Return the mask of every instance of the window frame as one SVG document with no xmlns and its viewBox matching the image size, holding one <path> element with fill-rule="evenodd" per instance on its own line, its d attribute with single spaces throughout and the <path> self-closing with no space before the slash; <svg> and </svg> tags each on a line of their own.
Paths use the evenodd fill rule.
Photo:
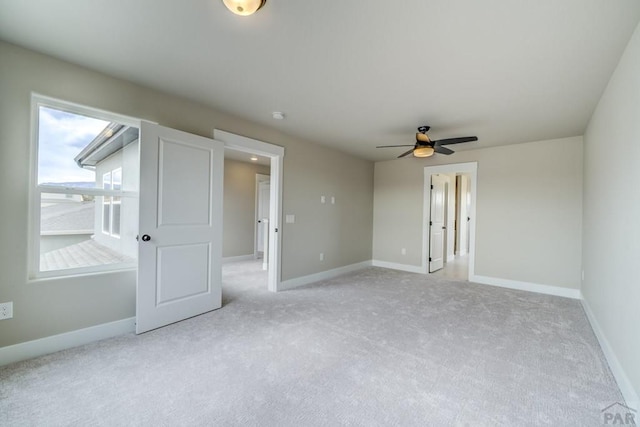
<svg viewBox="0 0 640 427">
<path fill-rule="evenodd" d="M 74 194 L 94 196 L 138 197 L 138 191 L 110 190 L 105 190 L 101 188 L 74 187 L 70 186 L 64 187 L 38 184 L 39 118 L 40 107 L 47 107 L 74 114 L 78 114 L 140 128 L 142 120 L 83 105 L 46 96 L 33 92 L 31 92 L 31 108 L 30 127 L 31 131 L 30 146 L 31 153 L 30 166 L 29 201 L 28 277 L 26 281 L 31 282 L 46 279 L 101 273 L 107 273 L 120 270 L 129 270 L 137 268 L 137 262 L 112 264 L 55 270 L 40 271 L 40 235 L 41 201 L 42 193 L 50 193 L 70 195 Z"/>
</svg>

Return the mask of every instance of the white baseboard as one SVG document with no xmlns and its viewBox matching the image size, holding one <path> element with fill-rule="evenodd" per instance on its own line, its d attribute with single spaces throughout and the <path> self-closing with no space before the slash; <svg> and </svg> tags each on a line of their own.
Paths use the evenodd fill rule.
<svg viewBox="0 0 640 427">
<path fill-rule="evenodd" d="M 291 289 L 308 284 L 324 280 L 327 280 L 344 274 L 363 269 L 372 265 L 372 261 L 365 261 L 353 264 L 329 270 L 309 275 L 287 280 L 281 282 L 278 288 L 278 291 Z"/>
<path fill-rule="evenodd" d="M 254 254 L 249 254 L 251 255 L 245 255 L 229 257 L 223 257 L 222 259 L 222 263 L 226 263 L 242 261 L 254 260 L 256 259 Z"/>
<path fill-rule="evenodd" d="M 115 336 L 133 332 L 135 331 L 135 317 L 124 319 L 47 337 L 13 345 L 0 348 L 0 366 L 32 358 L 97 341 Z"/>
<path fill-rule="evenodd" d="M 424 274 L 426 273 L 423 267 L 396 263 L 387 262 L 385 261 L 373 260 L 372 263 L 373 266 L 408 272 Z"/>
<path fill-rule="evenodd" d="M 482 284 L 506 288 L 526 291 L 558 296 L 575 299 L 580 299 L 580 291 L 577 289 L 568 288 L 532 283 L 492 277 L 474 275 L 469 278 L 469 281 Z"/>
<path fill-rule="evenodd" d="M 627 405 L 637 409 L 640 402 L 640 398 L 638 392 L 634 388 L 615 354 L 613 349 L 608 341 L 595 316 L 588 302 L 582 297 L 581 302 L 588 319 L 610 367 Z"/>
</svg>

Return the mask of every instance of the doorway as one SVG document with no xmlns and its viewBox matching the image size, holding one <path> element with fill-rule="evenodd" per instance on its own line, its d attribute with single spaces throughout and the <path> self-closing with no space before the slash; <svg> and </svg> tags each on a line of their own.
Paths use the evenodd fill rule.
<svg viewBox="0 0 640 427">
<path fill-rule="evenodd" d="M 221 130 L 215 129 L 213 133 L 214 139 L 224 143 L 225 151 L 233 151 L 261 156 L 269 159 L 270 165 L 270 170 L 268 230 L 266 234 L 267 245 L 265 249 L 268 253 L 267 267 L 268 273 L 268 279 L 267 290 L 277 293 L 281 278 L 281 234 L 280 230 L 281 224 L 282 188 L 283 168 L 284 148 L 279 146 Z"/>
<path fill-rule="evenodd" d="M 457 280 L 468 280 L 474 273 L 475 247 L 475 213 L 477 170 L 477 162 L 425 167 L 424 174 L 423 262 L 421 267 L 424 273 Z"/>
</svg>

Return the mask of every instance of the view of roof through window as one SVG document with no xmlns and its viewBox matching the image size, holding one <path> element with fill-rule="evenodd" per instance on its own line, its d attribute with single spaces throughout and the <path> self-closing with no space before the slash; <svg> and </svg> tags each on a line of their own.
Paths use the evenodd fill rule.
<svg viewBox="0 0 640 427">
<path fill-rule="evenodd" d="M 38 186 L 40 198 L 39 245 L 39 272 L 46 272 L 82 268 L 97 268 L 101 266 L 129 264 L 135 262 L 137 247 L 135 240 L 137 225 L 137 200 L 129 194 L 137 192 L 138 158 L 137 142 L 138 129 L 124 125 L 41 105 L 38 111 Z M 124 195 L 125 185 L 129 195 Z"/>
</svg>

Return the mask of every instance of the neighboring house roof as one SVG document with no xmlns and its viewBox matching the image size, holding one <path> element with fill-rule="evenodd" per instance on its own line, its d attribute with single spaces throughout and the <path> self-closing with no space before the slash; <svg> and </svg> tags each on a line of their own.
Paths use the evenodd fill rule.
<svg viewBox="0 0 640 427">
<path fill-rule="evenodd" d="M 90 168 L 95 167 L 98 163 L 125 147 L 125 146 L 138 139 L 139 129 L 112 122 L 103 129 L 74 159 L 78 166 L 85 168 Z"/>
<path fill-rule="evenodd" d="M 41 210 L 41 225 L 40 229 L 43 234 L 54 232 L 69 231 L 75 232 L 80 231 L 86 231 L 93 234 L 95 217 L 95 201 L 81 202 L 55 203 L 49 204 L 43 203 Z"/>
<path fill-rule="evenodd" d="M 91 239 L 85 241 L 42 254 L 40 258 L 40 269 L 43 271 L 54 270 L 120 263 L 128 263 L 135 262 L 135 259 L 118 253 L 102 245 Z"/>
</svg>

